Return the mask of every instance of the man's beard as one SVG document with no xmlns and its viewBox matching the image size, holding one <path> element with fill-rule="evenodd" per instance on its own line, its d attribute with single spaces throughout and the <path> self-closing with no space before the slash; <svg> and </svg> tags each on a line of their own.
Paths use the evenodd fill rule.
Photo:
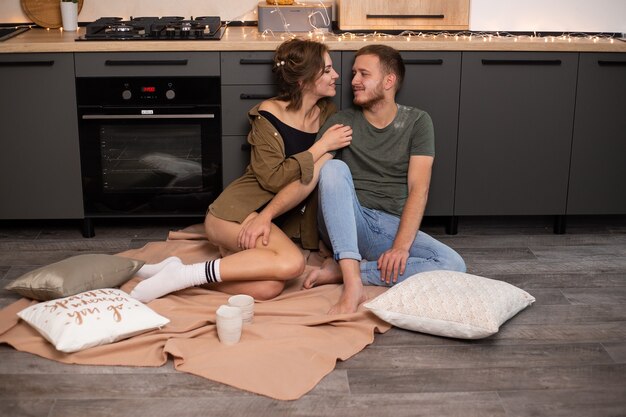
<svg viewBox="0 0 626 417">
<path fill-rule="evenodd" d="M 368 97 L 364 97 L 362 100 L 358 100 L 355 95 L 353 103 L 363 108 L 368 109 L 373 107 L 384 100 L 384 95 L 383 91 L 382 86 L 378 85 Z M 366 90 L 360 90 L 363 92 Z"/>
</svg>

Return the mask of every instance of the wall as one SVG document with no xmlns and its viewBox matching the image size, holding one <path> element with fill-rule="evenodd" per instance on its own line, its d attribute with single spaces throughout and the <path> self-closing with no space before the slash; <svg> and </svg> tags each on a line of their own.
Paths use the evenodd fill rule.
<svg viewBox="0 0 626 417">
<path fill-rule="evenodd" d="M 477 31 L 539 31 L 562 32 L 617 32 L 626 33 L 626 0 L 470 0 L 470 29 Z M 184 17 L 210 15 L 219 15 L 224 20 L 257 20 L 256 9 L 259 0 L 124 0 L 84 0 L 84 5 L 78 21 L 85 22 L 92 21 L 102 16 L 119 16 L 125 18 L 132 16 L 155 16 L 180 15 Z M 26 23 L 28 19 L 21 9 L 20 0 L 0 0 L 0 23 Z M 297 0 L 316 3 L 318 0 Z"/>
<path fill-rule="evenodd" d="M 103 16 L 115 16 L 125 18 L 132 16 L 180 16 L 184 17 L 214 15 L 221 16 L 222 20 L 257 20 L 256 13 L 256 8 L 259 0 L 236 0 L 232 1 L 214 0 L 84 0 L 83 7 L 79 16 L 79 22 L 89 22 Z M 19 0 L 0 0 L 0 23 L 24 23 L 29 21 L 28 17 L 23 13 Z"/>
<path fill-rule="evenodd" d="M 471 0 L 470 15 L 470 29 L 476 31 L 534 31 L 557 32 L 605 32 L 626 33 L 626 0 L 530 0 L 519 1 L 493 0 Z"/>
</svg>

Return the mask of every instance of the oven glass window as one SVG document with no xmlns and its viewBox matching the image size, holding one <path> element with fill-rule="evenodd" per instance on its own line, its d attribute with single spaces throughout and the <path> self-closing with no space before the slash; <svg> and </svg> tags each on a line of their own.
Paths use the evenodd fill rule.
<svg viewBox="0 0 626 417">
<path fill-rule="evenodd" d="M 201 142 L 201 126 L 197 124 L 162 124 L 156 125 L 100 125 L 101 162 L 103 185 L 103 192 L 118 193 L 152 193 L 156 192 L 185 193 L 202 191 L 203 185 Z"/>
</svg>

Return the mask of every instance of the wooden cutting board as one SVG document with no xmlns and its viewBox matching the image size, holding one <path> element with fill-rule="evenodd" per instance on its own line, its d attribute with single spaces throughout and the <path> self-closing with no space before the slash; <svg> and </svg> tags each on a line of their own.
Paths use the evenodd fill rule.
<svg viewBox="0 0 626 417">
<path fill-rule="evenodd" d="M 60 0 L 21 0 L 21 5 L 24 12 L 35 24 L 45 28 L 58 28 L 62 26 L 62 22 L 60 8 Z M 83 4 L 83 0 L 78 0 L 78 11 L 80 14 Z"/>
</svg>

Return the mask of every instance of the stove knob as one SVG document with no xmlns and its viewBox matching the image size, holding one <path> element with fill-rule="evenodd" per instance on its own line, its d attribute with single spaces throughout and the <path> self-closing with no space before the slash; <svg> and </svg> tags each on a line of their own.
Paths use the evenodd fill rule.
<svg viewBox="0 0 626 417">
<path fill-rule="evenodd" d="M 166 97 L 169 101 L 170 100 L 174 99 L 176 95 L 174 90 L 170 89 L 166 91 Z"/>
<path fill-rule="evenodd" d="M 128 90 L 123 90 L 122 94 L 122 98 L 125 100 L 127 100 L 131 99 L 132 95 L 131 91 L 127 89 Z"/>
</svg>

